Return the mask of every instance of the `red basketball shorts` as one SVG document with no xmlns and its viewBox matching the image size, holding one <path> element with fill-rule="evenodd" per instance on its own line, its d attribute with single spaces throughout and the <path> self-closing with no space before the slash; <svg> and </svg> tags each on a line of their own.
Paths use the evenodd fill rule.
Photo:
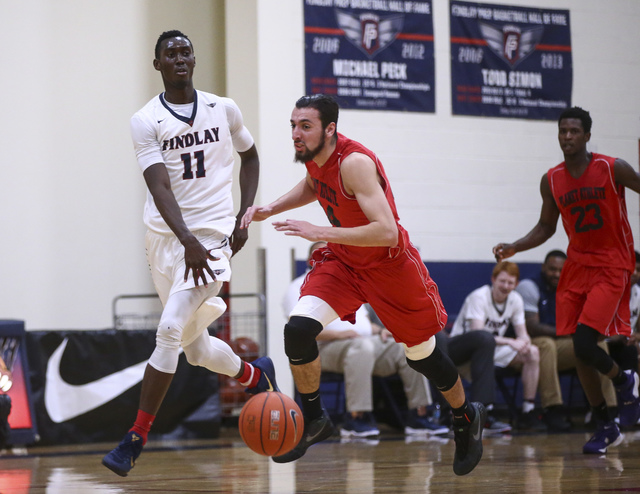
<svg viewBox="0 0 640 494">
<path fill-rule="evenodd" d="M 332 307 L 342 320 L 354 320 L 356 310 L 364 303 L 369 303 L 386 328 L 393 334 L 396 341 L 412 346 L 422 343 L 445 327 L 447 315 L 438 292 L 437 286 L 431 278 L 416 249 L 412 246 L 396 258 L 374 268 L 364 269 L 355 269 L 343 263 L 327 248 L 316 250 L 313 256 L 312 268 L 301 289 L 301 296 L 311 295 L 320 298 Z"/>
<path fill-rule="evenodd" d="M 557 335 L 567 335 L 575 333 L 578 324 L 581 323 L 593 328 L 605 336 L 622 335 L 630 336 L 630 272 L 624 269 L 586 266 L 575 263 L 568 259 L 564 264 L 557 290 L 556 307 L 556 329 Z"/>
</svg>

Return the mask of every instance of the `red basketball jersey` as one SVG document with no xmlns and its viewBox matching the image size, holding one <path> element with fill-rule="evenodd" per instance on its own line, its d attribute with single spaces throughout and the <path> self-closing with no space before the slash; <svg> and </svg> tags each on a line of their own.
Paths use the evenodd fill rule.
<svg viewBox="0 0 640 494">
<path fill-rule="evenodd" d="M 355 227 L 369 224 L 369 221 L 359 205 L 355 197 L 346 193 L 341 180 L 340 167 L 343 160 L 349 155 L 355 152 L 364 154 L 371 158 L 376 165 L 378 173 L 383 179 L 382 187 L 397 224 L 399 233 L 397 246 L 392 248 L 384 247 L 361 247 L 330 243 L 329 247 L 342 262 L 353 267 L 359 268 L 376 266 L 383 262 L 395 258 L 404 251 L 409 242 L 408 234 L 400 224 L 394 199 L 387 177 L 381 163 L 373 152 L 357 142 L 338 133 L 336 148 L 333 153 L 324 165 L 320 167 L 313 161 L 305 162 L 306 167 L 313 181 L 316 195 L 331 224 L 337 227 Z"/>
<path fill-rule="evenodd" d="M 591 161 L 582 175 L 577 179 L 572 177 L 568 171 L 564 162 L 549 170 L 547 177 L 553 196 L 562 216 L 563 225 L 569 239 L 568 258 L 581 265 L 601 267 L 620 268 L 633 271 L 635 267 L 635 258 L 632 234 L 627 214 L 624 187 L 615 182 L 614 165 L 615 158 L 593 153 Z"/>
</svg>

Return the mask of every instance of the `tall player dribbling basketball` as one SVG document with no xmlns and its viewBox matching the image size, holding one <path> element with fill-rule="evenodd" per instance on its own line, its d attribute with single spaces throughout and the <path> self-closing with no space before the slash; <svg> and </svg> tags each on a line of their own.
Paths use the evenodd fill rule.
<svg viewBox="0 0 640 494">
<path fill-rule="evenodd" d="M 240 359 L 224 341 L 210 336 L 206 328 L 225 311 L 226 305 L 218 295 L 223 282 L 230 280 L 230 258 L 243 247 L 247 239 L 247 230 L 238 228 L 242 217 L 255 198 L 259 173 L 259 158 L 252 136 L 244 125 L 240 111 L 233 100 L 193 89 L 195 58 L 192 42 L 181 31 L 168 31 L 161 34 L 156 44 L 154 66 L 162 75 L 165 92 L 155 97 L 131 118 L 131 131 L 137 158 L 148 188 L 144 217 L 148 230 L 146 237 L 147 257 L 156 289 L 164 306 L 156 337 L 156 346 L 144 373 L 138 414 L 134 425 L 118 446 L 103 458 L 103 464 L 119 475 L 126 476 L 141 452 L 149 431 L 177 368 L 180 345 L 190 364 L 202 366 L 214 372 L 234 377 L 251 393 L 277 389 L 273 364 L 268 357 L 263 357 L 250 364 Z M 240 180 L 241 202 L 238 215 L 234 217 L 231 187 L 234 161 L 232 153 L 235 147 L 241 157 Z"/>
<path fill-rule="evenodd" d="M 487 414 L 482 404 L 468 403 L 456 368 L 448 356 L 436 347 L 434 335 L 444 328 L 447 318 L 436 284 L 430 278 L 417 250 L 410 242 L 408 234 L 400 224 L 391 188 L 382 165 L 375 154 L 357 142 L 337 133 L 338 104 L 326 95 L 303 96 L 297 102 L 290 118 L 296 160 L 305 164 L 307 175 L 290 191 L 267 206 L 251 206 L 241 222 L 244 229 L 253 221 L 263 221 L 271 216 L 318 200 L 333 226 L 321 227 L 302 221 L 290 220 L 273 222 L 276 230 L 312 241 L 327 241 L 328 246 L 314 251 L 311 269 L 301 289 L 301 296 L 284 328 L 285 347 L 296 386 L 301 395 L 305 429 L 302 439 L 292 452 L 272 458 L 280 464 L 301 458 L 310 446 L 329 437 L 334 428 L 320 401 L 319 392 L 321 369 L 316 337 L 328 323 L 337 318 L 349 320 L 361 305 L 368 302 L 395 339 L 403 344 L 408 364 L 436 385 L 452 407 L 456 448 L 453 465 L 455 474 L 463 475 L 472 471 L 482 457 L 482 433 Z"/>
<path fill-rule="evenodd" d="M 630 277 L 635 268 L 635 258 L 632 234 L 627 215 L 625 199 L 625 186 L 640 194 L 640 175 L 624 160 L 589 152 L 586 147 L 591 135 L 592 120 L 588 112 L 578 107 L 563 111 L 558 120 L 558 137 L 565 161 L 548 171 L 541 179 L 542 207 L 539 222 L 527 235 L 510 244 L 500 243 L 492 249 L 498 261 L 542 244 L 554 234 L 560 215 L 569 240 L 567 255 L 556 292 L 556 330 L 558 335 L 572 335 L 576 357 L 578 375 L 597 422 L 597 431 L 583 447 L 583 452 L 589 454 L 602 454 L 622 441 L 622 435 L 617 424 L 609 414 L 601 389 L 598 372 L 612 379 L 617 391 L 621 426 L 634 426 L 640 417 L 639 380 L 638 374 L 631 370 L 623 372 L 608 354 L 597 345 L 598 341 L 609 336 L 618 335 L 629 336 L 631 332 L 629 303 L 630 289 Z"/>
</svg>

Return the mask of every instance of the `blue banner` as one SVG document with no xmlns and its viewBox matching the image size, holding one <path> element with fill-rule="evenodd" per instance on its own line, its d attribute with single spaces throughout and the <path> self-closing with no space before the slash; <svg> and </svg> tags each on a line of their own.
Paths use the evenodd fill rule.
<svg viewBox="0 0 640 494">
<path fill-rule="evenodd" d="M 452 102 L 453 115 L 487 116 L 547 120 L 556 120 L 563 110 L 571 106 L 572 80 L 572 59 L 569 10 L 542 9 L 456 1 L 452 0 L 450 4 L 450 15 Z"/>
<path fill-rule="evenodd" d="M 422 112 L 435 112 L 432 0 L 420 1 L 366 0 L 304 0 L 306 94 L 322 93 L 334 96 L 342 108 Z"/>
</svg>

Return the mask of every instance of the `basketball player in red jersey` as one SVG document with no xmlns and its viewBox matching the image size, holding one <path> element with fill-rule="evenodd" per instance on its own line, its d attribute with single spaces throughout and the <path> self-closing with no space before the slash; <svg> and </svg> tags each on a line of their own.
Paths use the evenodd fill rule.
<svg viewBox="0 0 640 494">
<path fill-rule="evenodd" d="M 262 221 L 273 215 L 308 204 L 318 199 L 332 226 L 317 226 L 304 221 L 289 220 L 273 222 L 276 230 L 312 241 L 327 241 L 328 246 L 314 251 L 311 269 L 301 289 L 301 295 L 284 330 L 285 347 L 296 386 L 301 395 L 305 429 L 302 439 L 292 452 L 272 458 L 279 463 L 294 461 L 304 455 L 309 446 L 327 438 L 333 433 L 333 426 L 321 403 L 319 391 L 321 370 L 316 337 L 327 324 L 339 317 L 343 320 L 354 320 L 354 313 L 364 303 L 368 302 L 395 339 L 403 344 L 409 365 L 436 385 L 452 407 L 456 449 L 453 466 L 454 472 L 459 475 L 467 474 L 478 464 L 482 455 L 482 433 L 487 414 L 482 404 L 467 402 L 457 370 L 451 360 L 436 346 L 434 335 L 445 326 L 447 315 L 441 301 L 436 284 L 431 280 L 416 248 L 410 243 L 408 234 L 400 224 L 390 186 L 382 165 L 374 153 L 357 142 L 337 133 L 338 104 L 326 95 L 300 97 L 292 113 L 291 124 L 296 160 L 305 164 L 308 173 L 294 188 L 267 206 L 249 207 L 240 226 L 246 229 L 252 221 Z"/>
<path fill-rule="evenodd" d="M 588 112 L 577 106 L 563 112 L 559 118 L 559 143 L 564 155 L 565 161 L 547 172 L 542 178 L 540 188 L 543 202 L 539 222 L 527 235 L 510 244 L 499 243 L 492 250 L 498 261 L 542 244 L 555 233 L 558 217 L 561 216 L 569 241 L 567 256 L 557 289 L 557 321 L 556 330 L 558 335 L 573 335 L 579 377 L 598 424 L 596 432 L 583 447 L 583 453 L 604 454 L 608 447 L 617 445 L 623 440 L 618 426 L 609 415 L 601 389 L 598 371 L 612 379 L 618 393 L 619 417 L 621 426 L 634 426 L 640 417 L 639 380 L 637 373 L 630 370 L 623 372 L 604 350 L 597 346 L 598 340 L 615 335 L 629 336 L 631 331 L 629 306 L 630 277 L 635 268 L 634 246 L 625 204 L 625 186 L 640 194 L 640 176 L 626 161 L 586 151 L 591 132 L 592 120 Z"/>
</svg>

